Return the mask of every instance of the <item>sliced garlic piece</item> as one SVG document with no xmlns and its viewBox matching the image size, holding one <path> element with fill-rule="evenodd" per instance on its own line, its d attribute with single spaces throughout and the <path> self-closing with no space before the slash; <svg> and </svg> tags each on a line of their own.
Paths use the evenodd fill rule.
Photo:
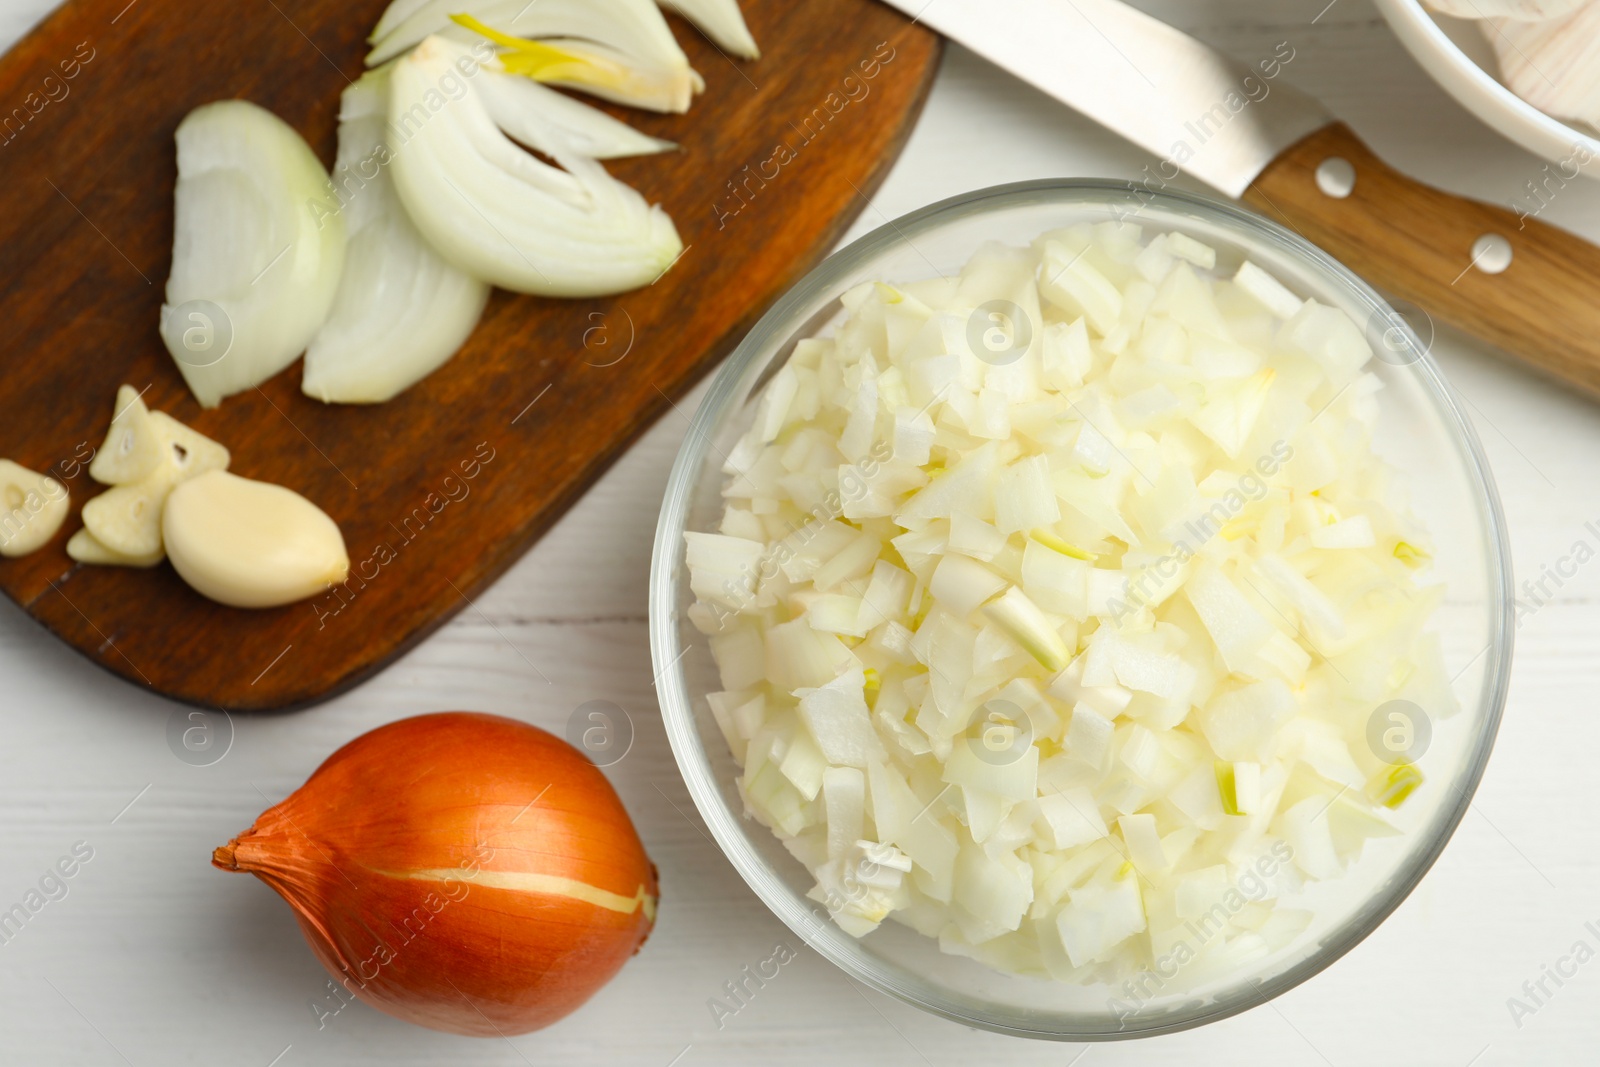
<svg viewBox="0 0 1600 1067">
<path fill-rule="evenodd" d="M 159 463 L 155 470 L 133 485 L 118 485 L 85 503 L 83 510 L 84 526 L 94 538 L 114 554 L 138 560 L 153 558 L 158 562 L 162 552 L 162 509 L 169 493 L 177 485 L 203 473 L 227 468 L 231 456 L 225 447 L 160 411 L 149 412 L 149 421 L 160 443 Z"/>
<path fill-rule="evenodd" d="M 222 604 L 243 608 L 275 607 L 307 598 L 347 579 L 349 568 L 348 553 L 336 522 L 306 498 L 282 486 L 246 479 L 221 471 L 211 471 L 174 488 L 166 504 L 163 523 L 165 543 L 173 566 L 188 584 L 203 595 Z"/>
<path fill-rule="evenodd" d="M 229 449 L 161 411 L 151 411 L 150 417 L 168 451 L 166 458 L 173 466 L 175 480 L 173 484 L 212 470 L 227 469 L 231 460 Z"/>
<path fill-rule="evenodd" d="M 10 460 L 0 460 L 0 556 L 11 558 L 21 557 L 39 549 L 53 537 L 60 528 L 68 512 L 69 495 L 67 489 L 55 479 L 34 472 Z"/>
<path fill-rule="evenodd" d="M 1496 51 L 1504 83 L 1523 100 L 1554 117 L 1582 122 L 1600 129 L 1600 3 L 1588 3 L 1569 13 L 1538 22 L 1493 18 L 1487 20 L 1483 30 Z"/>
<path fill-rule="evenodd" d="M 139 393 L 127 384 L 119 387 L 113 418 L 104 443 L 91 462 L 89 473 L 98 482 L 108 485 L 126 485 L 139 482 L 155 471 L 161 463 L 163 442 Z"/>
<path fill-rule="evenodd" d="M 95 539 L 118 554 L 131 557 L 144 557 L 162 552 L 161 517 L 163 502 L 173 485 L 160 473 L 135 485 L 115 486 L 84 504 L 82 515 L 86 528 Z"/>
<path fill-rule="evenodd" d="M 164 551 L 159 551 L 143 556 L 131 556 L 116 552 L 101 542 L 86 528 L 81 528 L 69 539 L 66 548 L 69 557 L 80 563 L 91 565 L 148 568 L 158 565 L 165 557 Z"/>
</svg>

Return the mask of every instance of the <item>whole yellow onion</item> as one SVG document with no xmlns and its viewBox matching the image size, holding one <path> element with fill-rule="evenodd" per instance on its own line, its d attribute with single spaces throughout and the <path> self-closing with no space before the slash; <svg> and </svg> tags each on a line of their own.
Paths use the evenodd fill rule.
<svg viewBox="0 0 1600 1067">
<path fill-rule="evenodd" d="M 499 716 L 453 711 L 407 719 L 374 730 L 339 749 L 289 798 L 262 814 L 251 829 L 214 853 L 213 864 L 224 870 L 252 872 L 292 905 L 306 938 L 326 969 L 355 996 L 388 1014 L 435 1029 L 474 1036 L 505 1036 L 543 1028 L 574 1010 L 603 986 L 642 945 L 653 927 L 658 891 L 656 873 L 623 806 L 604 775 L 570 744 L 540 729 Z"/>
</svg>

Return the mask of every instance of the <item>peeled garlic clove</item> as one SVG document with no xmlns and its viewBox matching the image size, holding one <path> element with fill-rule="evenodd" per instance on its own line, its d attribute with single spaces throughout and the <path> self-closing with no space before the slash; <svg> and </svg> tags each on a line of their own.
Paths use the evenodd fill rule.
<svg viewBox="0 0 1600 1067">
<path fill-rule="evenodd" d="M 89 565 L 149 568 L 158 565 L 165 557 L 164 551 L 159 551 L 143 556 L 130 556 L 113 550 L 98 540 L 86 527 L 77 531 L 68 541 L 66 550 L 70 558 L 77 562 Z"/>
<path fill-rule="evenodd" d="M 89 471 L 92 478 L 105 485 L 127 485 L 141 481 L 155 471 L 162 461 L 162 440 L 139 393 L 127 384 L 119 387 L 114 415 L 104 443 L 92 460 Z"/>
<path fill-rule="evenodd" d="M 167 554 L 181 577 L 200 594 L 225 605 L 243 608 L 275 607 L 308 598 L 346 580 L 350 562 L 338 525 L 306 498 L 284 487 L 243 478 L 223 471 L 211 471 L 176 486 L 167 500 L 162 524 Z"/>
<path fill-rule="evenodd" d="M 1426 5 L 1439 12 L 1459 18 L 1473 20 L 1496 18 L 1535 21 L 1556 18 L 1570 13 L 1591 0 L 1425 0 Z"/>
<path fill-rule="evenodd" d="M 69 499 L 68 491 L 61 483 L 47 476 L 35 473 L 10 460 L 0 460 L 0 556 L 12 558 L 24 556 L 40 548 L 50 540 L 60 528 L 67 514 Z"/>
<path fill-rule="evenodd" d="M 1600 3 L 1589 3 L 1565 15 L 1537 23 L 1497 18 L 1486 21 L 1485 32 L 1494 48 L 1505 84 L 1523 100 L 1556 118 L 1579 121 L 1600 129 Z"/>
<path fill-rule="evenodd" d="M 166 459 L 171 465 L 170 476 L 174 484 L 209 471 L 227 469 L 232 458 L 226 447 L 160 411 L 152 411 L 150 417 L 166 450 Z"/>
</svg>

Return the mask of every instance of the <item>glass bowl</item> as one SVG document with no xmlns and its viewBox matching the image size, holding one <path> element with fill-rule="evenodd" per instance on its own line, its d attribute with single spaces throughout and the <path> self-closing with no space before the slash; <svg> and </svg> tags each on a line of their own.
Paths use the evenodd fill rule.
<svg viewBox="0 0 1600 1067">
<path fill-rule="evenodd" d="M 1204 198 L 1132 189 L 1128 184 L 1060 179 L 995 187 L 935 204 L 870 232 L 811 271 L 761 319 L 721 369 L 694 420 L 667 485 L 654 551 L 650 596 L 652 650 L 664 723 L 689 791 L 720 847 L 765 904 L 800 937 L 853 978 L 933 1013 L 966 1025 L 1019 1036 L 1076 1041 L 1115 1039 L 1172 1032 L 1227 1017 L 1287 991 L 1347 953 L 1399 905 L 1431 866 L 1464 815 L 1489 756 L 1506 696 L 1512 641 L 1512 583 L 1501 507 L 1478 441 L 1423 343 L 1372 289 L 1319 249 L 1258 216 Z M 1342 878 L 1313 885 L 1296 903 L 1317 914 L 1310 927 L 1289 945 L 1227 980 L 1178 993 L 1145 987 L 1132 1013 L 1125 987 L 1078 986 L 1002 974 L 970 959 L 942 954 L 936 941 L 891 921 L 859 941 L 836 926 L 807 894 L 813 879 L 768 828 L 744 816 L 734 762 L 705 698 L 721 687 L 707 641 L 690 623 L 684 532 L 715 530 L 722 515 L 723 457 L 751 422 L 759 390 L 794 348 L 838 315 L 841 295 L 864 280 L 907 281 L 956 272 L 985 241 L 1024 245 L 1044 231 L 1078 222 L 1131 217 L 1151 230 L 1180 230 L 1219 249 L 1219 271 L 1248 256 L 1300 294 L 1342 308 L 1367 327 L 1382 380 L 1376 449 L 1408 479 L 1415 512 L 1436 539 L 1434 577 L 1449 588 L 1431 626 L 1439 632 L 1461 711 L 1433 725 L 1432 743 L 1418 763 L 1427 781 L 1398 811 L 1402 836 L 1373 840 Z"/>
</svg>

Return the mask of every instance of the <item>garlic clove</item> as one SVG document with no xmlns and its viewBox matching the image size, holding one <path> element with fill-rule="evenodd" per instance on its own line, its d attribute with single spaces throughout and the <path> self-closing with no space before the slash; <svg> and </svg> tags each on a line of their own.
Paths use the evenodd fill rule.
<svg viewBox="0 0 1600 1067">
<path fill-rule="evenodd" d="M 350 561 L 337 523 L 309 500 L 287 488 L 214 470 L 177 485 L 166 501 L 162 526 L 167 553 L 179 575 L 200 594 L 225 605 L 243 608 L 272 608 L 307 598 L 347 579 Z"/>
<path fill-rule="evenodd" d="M 139 393 L 128 385 L 122 385 L 118 391 L 114 416 L 103 444 L 92 460 L 89 471 L 92 478 L 105 485 L 125 485 L 137 483 L 155 471 L 161 462 L 163 442 Z"/>
<path fill-rule="evenodd" d="M 1588 3 L 1567 14 L 1539 22 L 1494 18 L 1485 21 L 1484 31 L 1496 53 L 1504 83 L 1523 100 L 1554 117 L 1586 123 L 1600 129 L 1600 3 Z"/>
<path fill-rule="evenodd" d="M 1568 14 L 1591 0 L 1425 0 L 1426 6 L 1445 14 L 1462 19 L 1475 20 L 1501 18 L 1528 21 L 1536 21 L 1557 18 Z"/>
<path fill-rule="evenodd" d="M 81 528 L 68 540 L 66 550 L 70 558 L 77 562 L 89 565 L 149 568 L 158 565 L 165 557 L 164 551 L 158 551 L 142 557 L 126 555 L 113 550 L 101 542 L 86 528 Z"/>
<path fill-rule="evenodd" d="M 42 547 L 58 532 L 67 515 L 69 500 L 68 490 L 55 479 L 34 472 L 10 460 L 0 460 L 0 556 L 11 558 L 24 556 Z"/>
</svg>

